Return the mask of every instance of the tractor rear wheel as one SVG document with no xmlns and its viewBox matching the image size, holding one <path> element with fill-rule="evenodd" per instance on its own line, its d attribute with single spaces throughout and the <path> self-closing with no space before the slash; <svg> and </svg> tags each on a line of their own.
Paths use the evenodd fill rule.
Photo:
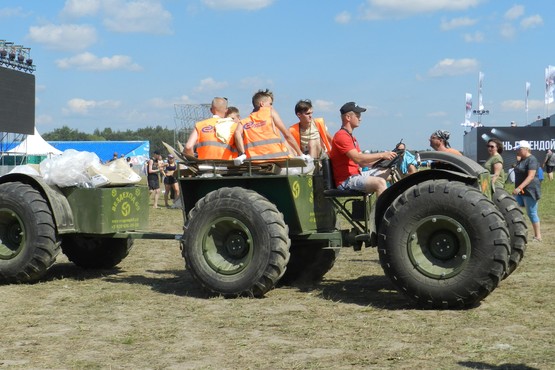
<svg viewBox="0 0 555 370">
<path fill-rule="evenodd" d="M 336 249 L 327 249 L 328 241 L 297 242 L 292 242 L 291 247 L 291 256 L 284 275 L 278 282 L 283 285 L 302 284 L 314 284 L 320 282 L 324 276 L 334 265 L 339 251 Z"/>
<path fill-rule="evenodd" d="M 291 256 L 284 275 L 280 280 L 280 284 L 286 285 L 299 284 L 312 284 L 320 282 L 326 273 L 334 266 L 338 251 L 333 249 L 327 249 L 328 241 L 293 242 L 290 250 Z"/>
<path fill-rule="evenodd" d="M 273 288 L 284 272 L 290 256 L 289 251 L 290 243 L 287 226 L 282 215 L 274 205 L 261 195 L 253 191 L 237 187 L 221 188 L 208 194 L 197 202 L 195 206 L 189 213 L 183 238 L 183 255 L 187 268 L 196 280 L 200 282 L 209 291 L 226 296 L 247 296 L 260 297 Z"/>
<path fill-rule="evenodd" d="M 527 226 L 525 220 L 524 214 L 518 205 L 516 199 L 505 190 L 500 188 L 496 188 L 493 197 L 494 202 L 503 215 L 507 223 L 510 236 L 511 250 L 508 268 L 506 272 L 505 277 L 509 276 L 518 266 L 522 260 L 526 249 L 527 239 Z"/>
<path fill-rule="evenodd" d="M 35 282 L 45 275 L 47 271 L 55 261 L 60 249 L 57 239 L 53 216 L 47 202 L 41 194 L 30 185 L 17 182 L 0 184 L 0 282 L 8 283 Z"/>
<path fill-rule="evenodd" d="M 461 308 L 475 305 L 495 289 L 505 273 L 509 259 L 510 243 L 508 230 L 502 215 L 492 202 L 478 190 L 462 183 L 444 180 L 429 180 L 411 187 L 402 194 L 389 206 L 379 227 L 378 250 L 381 264 L 385 272 L 400 291 L 412 298 L 420 305 L 437 308 Z"/>
<path fill-rule="evenodd" d="M 79 267 L 91 269 L 109 269 L 114 267 L 120 263 L 129 253 L 133 245 L 133 239 L 91 237 L 75 234 L 62 236 L 62 241 L 61 245 L 62 251 L 67 257 L 72 262 Z"/>
</svg>

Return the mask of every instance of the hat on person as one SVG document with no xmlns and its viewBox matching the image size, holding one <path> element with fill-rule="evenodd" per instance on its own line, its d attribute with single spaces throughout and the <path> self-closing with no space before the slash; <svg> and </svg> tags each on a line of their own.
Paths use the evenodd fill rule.
<svg viewBox="0 0 555 370">
<path fill-rule="evenodd" d="M 526 148 L 530 149 L 531 147 L 530 143 L 528 141 L 524 140 L 521 140 L 517 142 L 515 146 L 515 150 L 517 150 L 521 148 Z"/>
<path fill-rule="evenodd" d="M 154 153 L 156 155 L 160 155 L 160 152 L 157 150 L 155 150 Z"/>
<path fill-rule="evenodd" d="M 368 109 L 360 107 L 354 102 L 346 102 L 340 109 L 340 113 L 343 114 L 350 112 L 361 113 L 366 111 Z"/>
<path fill-rule="evenodd" d="M 170 155 L 169 153 L 168 158 L 174 158 L 174 157 L 171 153 Z"/>
</svg>

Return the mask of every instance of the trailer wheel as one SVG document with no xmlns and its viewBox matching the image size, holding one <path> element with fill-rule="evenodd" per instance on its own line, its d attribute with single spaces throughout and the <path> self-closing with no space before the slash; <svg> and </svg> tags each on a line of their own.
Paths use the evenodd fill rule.
<svg viewBox="0 0 555 370">
<path fill-rule="evenodd" d="M 328 244 L 327 240 L 322 242 L 293 242 L 290 250 L 291 256 L 285 273 L 278 283 L 283 285 L 302 284 L 312 284 L 320 282 L 326 274 L 334 266 L 338 251 L 333 249 L 324 249 Z"/>
<path fill-rule="evenodd" d="M 133 239 L 95 237 L 91 237 L 75 234 L 71 234 L 62 236 L 61 248 L 63 252 L 71 262 L 80 267 L 88 269 L 109 269 L 114 267 L 120 263 L 129 253 L 133 245 Z"/>
<path fill-rule="evenodd" d="M 41 194 L 30 185 L 17 182 L 0 184 L 0 281 L 4 283 L 35 282 L 45 275 L 47 271 L 55 261 L 60 249 L 56 236 L 56 231 L 52 213 L 47 202 Z"/>
<path fill-rule="evenodd" d="M 506 272 L 505 277 L 509 276 L 518 266 L 523 259 L 527 244 L 527 226 L 525 220 L 524 214 L 518 205 L 516 199 L 505 190 L 501 188 L 496 188 L 493 197 L 494 202 L 503 215 L 507 223 L 509 229 L 511 250 L 508 268 Z"/>
<path fill-rule="evenodd" d="M 288 228 L 284 221 L 283 216 L 272 203 L 256 192 L 235 187 L 215 190 L 199 200 L 189 214 L 183 238 L 183 256 L 186 262 L 186 266 L 196 280 L 212 292 L 226 296 L 248 296 L 261 297 L 272 288 L 282 275 L 289 258 L 290 240 L 288 236 Z"/>
<path fill-rule="evenodd" d="M 495 289 L 504 275 L 509 260 L 510 241 L 506 224 L 500 212 L 491 201 L 476 189 L 461 183 L 442 180 L 431 180 L 411 187 L 395 200 L 386 211 L 379 232 L 378 246 L 380 262 L 385 272 L 400 291 L 412 298 L 420 305 L 438 308 L 461 308 L 475 305 Z"/>
</svg>

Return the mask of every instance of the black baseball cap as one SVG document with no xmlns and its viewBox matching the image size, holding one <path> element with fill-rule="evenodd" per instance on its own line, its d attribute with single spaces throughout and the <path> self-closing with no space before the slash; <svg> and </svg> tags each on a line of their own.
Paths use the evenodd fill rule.
<svg viewBox="0 0 555 370">
<path fill-rule="evenodd" d="M 354 102 L 346 102 L 340 109 L 340 113 L 343 114 L 350 112 L 361 113 L 366 111 L 368 109 L 361 107 L 360 107 Z"/>
</svg>

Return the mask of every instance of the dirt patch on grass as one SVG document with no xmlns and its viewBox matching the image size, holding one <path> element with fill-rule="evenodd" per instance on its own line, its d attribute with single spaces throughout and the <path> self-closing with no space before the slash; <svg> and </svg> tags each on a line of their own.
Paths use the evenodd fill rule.
<svg viewBox="0 0 555 370">
<path fill-rule="evenodd" d="M 131 253 L 117 268 L 106 271 L 89 271 L 73 266 L 62 254 L 42 282 L 30 285 L 1 285 L 0 315 L 3 319 L 0 344 L 0 368 L 165 369 L 309 368 L 428 369 L 551 369 L 555 360 L 555 286 L 552 269 L 555 262 L 554 218 L 545 217 L 543 221 L 544 243 L 530 244 L 524 261 L 519 268 L 476 308 L 467 310 L 439 311 L 416 309 L 412 302 L 396 291 L 382 272 L 375 248 L 356 252 L 345 248 L 321 285 L 299 287 L 281 287 L 271 291 L 262 299 L 226 299 L 207 295 L 186 272 L 177 241 L 137 240 Z M 180 233 L 182 229 L 182 216 L 179 210 L 162 209 L 150 211 L 152 230 Z"/>
</svg>

